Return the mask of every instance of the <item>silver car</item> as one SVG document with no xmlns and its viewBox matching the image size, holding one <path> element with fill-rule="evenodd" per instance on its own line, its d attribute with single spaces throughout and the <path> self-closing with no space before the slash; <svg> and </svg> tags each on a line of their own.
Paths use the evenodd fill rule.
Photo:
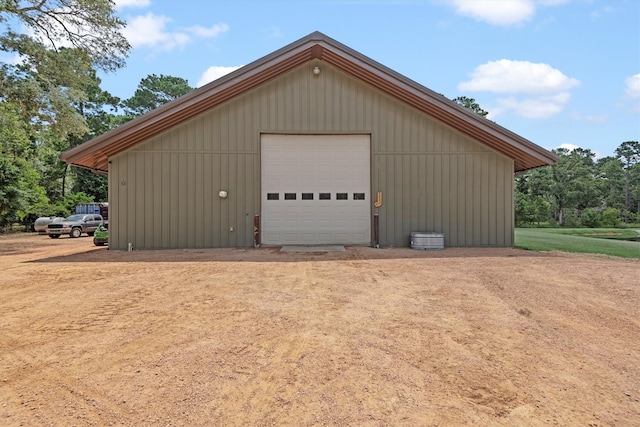
<svg viewBox="0 0 640 427">
<path fill-rule="evenodd" d="M 47 226 L 51 223 L 63 221 L 66 218 L 53 216 L 49 216 L 47 217 L 41 217 L 37 218 L 34 224 L 34 228 L 37 233 L 43 235 L 47 233 Z"/>
</svg>

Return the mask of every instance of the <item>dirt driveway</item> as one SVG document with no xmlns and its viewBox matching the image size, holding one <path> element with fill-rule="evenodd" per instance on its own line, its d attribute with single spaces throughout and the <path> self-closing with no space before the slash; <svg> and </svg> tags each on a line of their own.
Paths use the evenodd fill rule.
<svg viewBox="0 0 640 427">
<path fill-rule="evenodd" d="M 349 248 L 343 253 L 281 253 L 274 249 L 187 250 L 122 252 L 93 247 L 90 238 L 52 240 L 42 236 L 20 234 L 0 237 L 0 425 L 232 425 L 487 426 L 640 426 L 640 262 L 596 256 L 535 253 L 509 249 L 419 251 L 408 249 Z"/>
</svg>

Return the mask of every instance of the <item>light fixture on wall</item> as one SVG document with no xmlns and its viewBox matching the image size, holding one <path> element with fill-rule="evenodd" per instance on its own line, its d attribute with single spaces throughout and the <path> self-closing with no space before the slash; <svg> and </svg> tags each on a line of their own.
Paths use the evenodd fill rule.
<svg viewBox="0 0 640 427">
<path fill-rule="evenodd" d="M 223 191 L 219 191 L 218 196 L 223 199 L 228 197 L 228 195 L 227 191 L 221 190 Z"/>
<path fill-rule="evenodd" d="M 317 76 L 319 75 L 321 71 L 320 68 L 321 67 L 315 66 L 313 69 L 313 74 Z"/>
</svg>

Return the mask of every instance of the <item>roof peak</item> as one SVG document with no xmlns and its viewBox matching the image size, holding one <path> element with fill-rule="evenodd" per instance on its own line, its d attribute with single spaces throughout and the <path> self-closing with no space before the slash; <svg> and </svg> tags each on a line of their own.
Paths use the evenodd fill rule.
<svg viewBox="0 0 640 427">
<path fill-rule="evenodd" d="M 520 136 L 460 106 L 443 96 L 352 49 L 319 31 L 314 31 L 306 36 L 246 65 L 239 69 L 94 139 L 64 153 L 59 157 L 68 163 L 105 172 L 109 169 L 107 159 L 189 119 L 306 63 L 319 60 L 362 82 L 471 137 L 493 149 L 513 159 L 515 172 L 553 163 L 557 159 L 555 155 Z"/>
</svg>

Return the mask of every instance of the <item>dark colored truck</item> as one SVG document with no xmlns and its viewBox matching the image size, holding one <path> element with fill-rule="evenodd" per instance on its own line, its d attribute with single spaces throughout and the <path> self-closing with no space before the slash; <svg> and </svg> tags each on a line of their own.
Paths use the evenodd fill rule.
<svg viewBox="0 0 640 427">
<path fill-rule="evenodd" d="M 100 224 L 106 222 L 101 215 L 95 214 L 77 214 L 67 217 L 65 220 L 48 224 L 47 229 L 47 235 L 51 238 L 58 238 L 62 235 L 68 235 L 72 238 L 76 238 L 81 236 L 81 234 L 85 233 L 90 236 L 92 236 Z"/>
</svg>

